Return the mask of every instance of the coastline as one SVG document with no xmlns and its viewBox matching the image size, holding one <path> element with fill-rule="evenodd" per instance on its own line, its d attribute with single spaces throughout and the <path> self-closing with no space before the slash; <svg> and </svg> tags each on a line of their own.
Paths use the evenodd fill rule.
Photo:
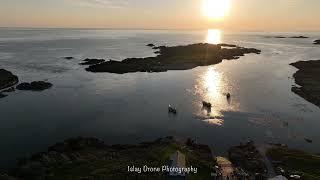
<svg viewBox="0 0 320 180">
<path fill-rule="evenodd" d="M 320 107 L 320 75 L 319 77 L 320 71 L 320 60 L 313 60 L 309 61 L 300 61 L 295 63 L 289 64 L 297 68 L 298 70 L 293 76 L 295 80 L 295 83 L 299 85 L 301 87 L 292 87 L 292 91 L 306 100 L 310 102 L 319 107 Z"/>
</svg>

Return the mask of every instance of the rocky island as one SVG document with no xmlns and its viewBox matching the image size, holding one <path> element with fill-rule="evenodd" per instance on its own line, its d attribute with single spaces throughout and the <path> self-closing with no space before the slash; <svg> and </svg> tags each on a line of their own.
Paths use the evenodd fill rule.
<svg viewBox="0 0 320 180">
<path fill-rule="evenodd" d="M 295 81 L 295 83 L 302 87 L 292 87 L 292 91 L 305 99 L 310 102 L 320 107 L 320 60 L 315 60 L 311 61 L 301 61 L 294 63 L 290 64 L 298 69 L 299 69 L 294 75 Z"/>
<path fill-rule="evenodd" d="M 164 72 L 170 70 L 185 70 L 192 69 L 199 66 L 206 66 L 216 64 L 221 62 L 225 59 L 226 60 L 237 59 L 241 56 L 251 53 L 259 54 L 262 52 L 257 49 L 240 47 L 235 45 L 223 44 L 218 44 L 218 45 L 203 43 L 194 44 L 183 46 L 177 46 L 169 47 L 165 46 L 153 47 L 156 51 L 157 57 L 135 58 L 131 58 L 125 59 L 121 61 L 112 61 L 112 60 L 89 66 L 85 69 L 90 72 L 106 72 L 119 74 L 139 72 Z"/>
<path fill-rule="evenodd" d="M 306 39 L 310 37 L 300 35 L 298 36 L 288 36 L 290 37 L 284 36 L 266 36 L 266 38 L 270 38 L 283 39 L 287 38 L 296 39 Z"/>
<path fill-rule="evenodd" d="M 300 36 L 302 35 L 298 36 L 292 36 L 288 38 L 299 39 L 306 39 L 310 37 L 304 36 Z"/>
<path fill-rule="evenodd" d="M 320 43 L 320 38 L 319 40 L 315 40 L 314 43 L 314 44 L 319 45 Z"/>
<path fill-rule="evenodd" d="M 16 88 L 19 90 L 36 91 L 42 91 L 48 89 L 52 87 L 52 84 L 48 82 L 42 81 L 34 81 L 30 83 L 24 82 L 25 83 L 20 83 Z"/>
</svg>

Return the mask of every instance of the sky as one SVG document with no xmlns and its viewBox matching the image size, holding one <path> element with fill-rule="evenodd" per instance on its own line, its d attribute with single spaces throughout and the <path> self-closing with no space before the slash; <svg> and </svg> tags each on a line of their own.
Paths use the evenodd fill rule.
<svg viewBox="0 0 320 180">
<path fill-rule="evenodd" d="M 203 14 L 203 0 L 0 0 L 0 27 L 31 27 L 54 28 L 97 28 L 154 29 L 198 29 L 219 28 L 224 30 L 253 31 L 320 31 L 320 15 L 319 10 L 320 4 L 320 0 L 231 0 L 231 7 L 227 16 L 219 20 L 211 20 Z"/>
</svg>

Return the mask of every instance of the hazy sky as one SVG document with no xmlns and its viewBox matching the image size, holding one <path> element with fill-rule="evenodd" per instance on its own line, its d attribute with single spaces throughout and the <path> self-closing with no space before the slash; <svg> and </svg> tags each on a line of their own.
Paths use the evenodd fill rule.
<svg viewBox="0 0 320 180">
<path fill-rule="evenodd" d="M 212 27 L 216 27 L 228 30 L 279 31 L 320 30 L 320 0 L 232 0 L 232 6 L 229 15 L 222 20 L 218 21 L 210 21 L 202 14 L 202 0 L 0 0 L 0 27 L 61 27 L 84 28 L 133 28 L 156 29 L 204 29 Z"/>
</svg>

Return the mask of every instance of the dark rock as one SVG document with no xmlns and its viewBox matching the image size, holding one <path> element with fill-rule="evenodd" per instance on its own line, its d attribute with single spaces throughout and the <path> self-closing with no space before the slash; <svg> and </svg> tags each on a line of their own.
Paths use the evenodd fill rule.
<svg viewBox="0 0 320 180">
<path fill-rule="evenodd" d="M 146 45 L 149 47 L 155 47 L 155 45 L 151 43 Z"/>
<path fill-rule="evenodd" d="M 122 61 L 114 61 L 102 62 L 102 63 L 89 66 L 86 70 L 92 72 L 106 72 L 120 74 L 138 72 L 164 72 L 170 70 L 185 70 L 192 69 L 199 66 L 206 66 L 219 63 L 224 59 L 229 60 L 233 59 L 237 59 L 241 56 L 243 56 L 246 54 L 253 53 L 260 54 L 261 52 L 260 50 L 252 48 L 247 48 L 235 46 L 235 48 L 223 48 L 219 45 L 207 44 L 202 43 L 198 44 L 194 44 L 183 46 L 177 46 L 171 47 L 161 46 L 157 47 L 159 53 L 156 57 L 138 58 L 129 58 Z"/>
<path fill-rule="evenodd" d="M 82 65 L 94 65 L 99 64 L 105 62 L 105 60 L 103 59 L 90 59 L 86 58 L 88 59 L 83 60 L 83 62 L 79 64 Z"/>
<path fill-rule="evenodd" d="M 305 138 L 305 141 L 309 143 L 312 143 L 313 141 L 311 139 Z"/>
<path fill-rule="evenodd" d="M 274 38 L 282 39 L 287 37 L 284 36 L 274 36 Z"/>
<path fill-rule="evenodd" d="M 16 87 L 18 90 L 22 90 L 37 91 L 42 91 L 48 89 L 52 87 L 52 84 L 48 82 L 40 81 L 35 81 L 30 83 L 23 82 L 25 83 L 21 83 Z"/>
<path fill-rule="evenodd" d="M 320 43 L 320 38 L 319 40 L 315 40 L 314 43 L 314 44 L 319 45 Z"/>
<path fill-rule="evenodd" d="M 63 58 L 69 60 L 74 59 L 74 57 L 68 56 Z"/>
<path fill-rule="evenodd" d="M 0 89 L 4 89 L 12 86 L 18 83 L 19 81 L 17 76 L 12 74 L 12 73 L 6 70 L 2 69 L 0 69 Z"/>
<path fill-rule="evenodd" d="M 218 45 L 218 46 L 225 47 L 238 47 L 236 45 L 230 44 L 221 43 L 219 44 Z"/>
<path fill-rule="evenodd" d="M 169 105 L 168 110 L 168 112 L 173 114 L 177 114 L 177 112 L 176 108 L 172 107 L 173 106 Z"/>
<path fill-rule="evenodd" d="M 210 102 L 202 101 L 203 107 L 208 108 L 212 108 L 212 104 Z"/>
<path fill-rule="evenodd" d="M 291 36 L 290 38 L 303 39 L 308 38 L 310 37 L 302 36 Z"/>
</svg>

